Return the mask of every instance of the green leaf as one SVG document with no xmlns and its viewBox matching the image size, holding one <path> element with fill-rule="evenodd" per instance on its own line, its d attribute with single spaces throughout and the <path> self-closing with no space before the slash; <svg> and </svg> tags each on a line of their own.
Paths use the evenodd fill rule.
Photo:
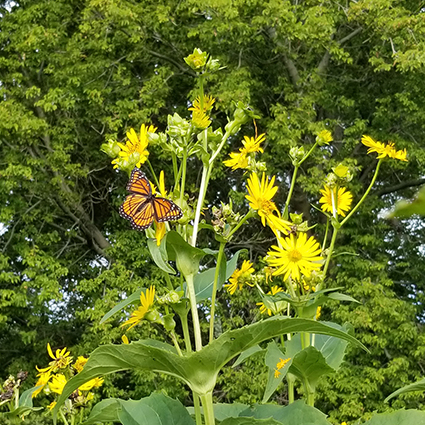
<svg viewBox="0 0 425 425">
<path fill-rule="evenodd" d="M 167 245 L 168 232 L 161 241 L 160 246 L 157 245 L 156 240 L 148 238 L 147 243 L 151 256 L 155 263 L 159 268 L 167 273 L 172 274 L 176 274 L 175 270 L 168 264 L 168 255 L 166 247 Z"/>
<path fill-rule="evenodd" d="M 389 413 L 378 414 L 368 421 L 363 424 L 364 425 L 421 425 L 425 425 L 425 412 L 417 410 L 409 409 L 411 410 L 400 410 L 395 412 Z"/>
<path fill-rule="evenodd" d="M 313 390 L 316 386 L 320 377 L 326 374 L 336 371 L 328 365 L 322 353 L 314 347 L 310 346 L 296 354 L 288 371 L 304 382 L 308 382 L 309 385 Z"/>
<path fill-rule="evenodd" d="M 232 404 L 224 403 L 215 403 L 213 407 L 215 419 L 219 421 L 224 421 L 225 419 L 233 417 L 233 418 L 238 417 L 240 413 L 248 408 L 250 406 L 240 403 L 230 403 Z"/>
<path fill-rule="evenodd" d="M 415 199 L 411 202 L 404 200 L 397 202 L 393 211 L 389 214 L 388 218 L 408 218 L 415 214 L 417 214 L 421 216 L 425 216 L 425 186 L 423 186 L 418 192 Z"/>
<path fill-rule="evenodd" d="M 325 359 L 327 364 L 335 370 L 338 370 L 344 358 L 346 348 L 348 344 L 347 341 L 337 338 L 331 336 L 323 335 L 315 335 L 315 342 L 314 346 L 321 352 Z M 331 322 L 323 322 L 328 325 L 346 332 L 352 332 L 352 326 L 349 324 L 345 324 L 341 328 L 341 326 Z"/>
<path fill-rule="evenodd" d="M 272 418 L 285 425 L 331 425 L 326 419 L 326 415 L 321 412 L 317 409 L 311 406 L 306 405 L 303 400 L 299 400 L 285 407 L 270 404 L 258 405 L 254 405 L 254 407 L 240 413 L 241 416 L 251 416 L 255 418 Z"/>
<path fill-rule="evenodd" d="M 289 355 L 284 355 L 275 342 L 276 341 L 272 341 L 268 344 L 265 359 L 266 366 L 268 367 L 268 380 L 264 394 L 263 398 L 262 403 L 266 403 L 281 383 L 289 369 L 292 363 L 292 359 L 288 361 L 283 368 L 279 370 L 280 374 L 276 379 L 275 374 L 276 366 L 280 359 L 287 359 Z"/>
<path fill-rule="evenodd" d="M 259 352 L 263 352 L 265 350 L 258 345 L 256 345 L 241 353 L 235 362 L 232 366 L 233 368 L 240 365 L 242 363 L 248 358 L 255 354 Z"/>
<path fill-rule="evenodd" d="M 116 313 L 123 309 L 124 308 L 128 305 L 140 299 L 141 292 L 147 290 L 144 288 L 142 289 L 138 289 L 127 298 L 112 308 L 109 312 L 104 315 L 100 322 L 101 325 L 103 323 Z"/>
<path fill-rule="evenodd" d="M 124 425 L 195 425 L 195 423 L 183 405 L 178 400 L 174 400 L 162 394 L 158 394 L 154 393 L 147 397 L 137 401 L 120 401 L 122 409 L 118 413 L 120 421 Z"/>
<path fill-rule="evenodd" d="M 425 391 L 425 379 L 420 380 L 415 383 L 411 384 L 410 384 L 399 389 L 394 392 L 388 396 L 385 400 L 385 402 L 387 402 L 391 399 L 401 394 L 407 393 L 415 391 Z"/>
<path fill-rule="evenodd" d="M 55 416 L 60 407 L 72 392 L 84 383 L 96 377 L 113 372 L 129 369 L 145 369 L 165 373 L 180 378 L 199 394 L 205 394 L 214 388 L 217 376 L 221 368 L 231 359 L 242 352 L 263 341 L 286 333 L 305 332 L 310 332 L 318 334 L 327 334 L 345 339 L 367 350 L 364 346 L 351 335 L 317 321 L 282 317 L 273 317 L 239 329 L 226 332 L 198 352 L 192 352 L 183 356 L 179 356 L 173 347 L 168 344 L 153 340 L 142 340 L 128 344 L 100 346 L 91 355 L 83 370 L 75 376 L 66 384 L 54 410 Z"/>
<path fill-rule="evenodd" d="M 19 406 L 33 407 L 32 394 L 41 386 L 35 386 L 37 387 L 33 387 L 25 391 L 20 395 L 19 402 Z"/>
<path fill-rule="evenodd" d="M 175 231 L 171 231 L 167 233 L 167 251 L 170 259 L 175 259 L 178 269 L 184 276 L 195 275 L 198 273 L 200 260 L 207 254 L 200 249 L 194 247 L 184 240 L 180 234 Z"/>
<path fill-rule="evenodd" d="M 119 422 L 119 412 L 122 408 L 121 404 L 119 399 L 111 398 L 103 400 L 94 406 L 90 413 L 89 418 L 81 425 L 88 425 L 101 422 L 101 423 L 110 422 Z"/>
<path fill-rule="evenodd" d="M 212 293 L 216 268 L 214 267 L 202 272 L 195 275 L 194 280 L 194 284 L 196 296 L 196 300 L 198 303 L 204 300 L 212 297 Z M 226 262 L 222 261 L 220 265 L 220 269 L 217 287 L 217 290 L 220 290 L 223 284 L 232 274 L 236 268 L 239 255 L 244 250 L 238 250 L 233 256 L 230 260 Z"/>
<path fill-rule="evenodd" d="M 280 422 L 270 418 L 264 419 L 259 419 L 243 417 L 239 417 L 237 418 L 229 418 L 223 421 L 220 425 L 282 425 L 282 422 Z"/>
<path fill-rule="evenodd" d="M 327 297 L 334 300 L 343 301 L 347 301 L 359 303 L 359 301 L 348 295 L 337 292 L 333 292 L 329 294 L 328 293 Z"/>
</svg>

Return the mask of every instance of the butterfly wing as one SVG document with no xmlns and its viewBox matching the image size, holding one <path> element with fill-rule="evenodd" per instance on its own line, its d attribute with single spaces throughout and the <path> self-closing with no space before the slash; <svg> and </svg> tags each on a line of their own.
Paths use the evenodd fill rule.
<svg viewBox="0 0 425 425">
<path fill-rule="evenodd" d="M 149 227 L 152 223 L 154 219 L 155 215 L 153 206 L 153 202 L 148 200 L 149 198 L 145 196 L 134 193 L 128 195 L 124 202 L 120 207 L 119 211 L 121 216 L 131 221 L 132 227 L 139 230 L 143 230 Z"/>
<path fill-rule="evenodd" d="M 160 198 L 162 197 L 156 198 L 156 196 L 153 200 L 153 208 L 155 217 L 154 217 L 157 222 L 161 222 L 177 220 L 181 218 L 183 214 L 182 210 L 173 202 L 165 198 Z"/>
<path fill-rule="evenodd" d="M 136 167 L 133 170 L 131 174 L 130 179 L 126 187 L 129 192 L 134 193 L 150 198 L 152 195 L 152 189 L 149 181 L 146 176 L 141 170 Z"/>
</svg>

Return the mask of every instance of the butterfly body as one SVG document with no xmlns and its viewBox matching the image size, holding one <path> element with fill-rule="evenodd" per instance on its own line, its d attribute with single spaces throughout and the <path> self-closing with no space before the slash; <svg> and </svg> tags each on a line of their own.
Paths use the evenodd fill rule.
<svg viewBox="0 0 425 425">
<path fill-rule="evenodd" d="M 180 208 L 172 201 L 162 197 L 158 197 L 152 192 L 152 188 L 149 181 L 144 173 L 136 167 L 131 174 L 127 189 L 130 193 L 126 198 L 124 202 L 119 209 L 120 215 L 130 221 L 134 229 L 143 230 L 149 227 L 155 221 L 158 223 L 180 219 L 183 214 Z"/>
</svg>

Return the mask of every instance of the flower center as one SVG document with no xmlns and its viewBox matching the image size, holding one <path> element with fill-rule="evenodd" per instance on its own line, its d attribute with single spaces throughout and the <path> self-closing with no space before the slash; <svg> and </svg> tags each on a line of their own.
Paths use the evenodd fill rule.
<svg viewBox="0 0 425 425">
<path fill-rule="evenodd" d="M 275 206 L 274 202 L 267 200 L 262 200 L 260 209 L 262 213 L 266 216 L 268 216 L 273 213 L 274 210 L 276 210 L 276 206 Z"/>
<path fill-rule="evenodd" d="M 294 249 L 288 252 L 288 259 L 292 262 L 296 262 L 300 261 L 303 257 L 302 254 L 296 249 Z"/>
</svg>

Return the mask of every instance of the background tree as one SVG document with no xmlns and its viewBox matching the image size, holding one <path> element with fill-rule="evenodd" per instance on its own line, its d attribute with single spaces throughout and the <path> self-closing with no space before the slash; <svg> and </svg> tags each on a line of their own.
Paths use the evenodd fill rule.
<svg viewBox="0 0 425 425">
<path fill-rule="evenodd" d="M 208 81 L 208 91 L 217 98 L 216 118 L 220 121 L 238 99 L 248 103 L 263 117 L 257 123 L 259 133 L 267 132 L 266 157 L 271 173 L 277 173 L 281 181 L 280 200 L 285 199 L 291 171 L 288 148 L 296 145 L 311 146 L 316 130 L 331 129 L 336 141 L 304 163 L 290 212 L 303 212 L 305 219 L 324 221 L 309 204 L 318 200 L 321 180 L 331 168 L 349 157 L 358 171 L 350 189 L 359 194 L 369 182 L 375 161 L 358 141 L 364 132 L 382 141 L 392 140 L 409 151 L 409 164 L 385 163 L 375 187 L 373 200 L 366 203 L 341 233 L 341 254 L 331 271 L 332 281 L 360 301 L 360 306 L 349 304 L 332 311 L 332 320 L 353 322 L 357 337 L 371 349 L 371 356 L 352 349 L 345 367 L 324 385 L 320 407 L 338 421 L 352 419 L 384 407 L 382 401 L 391 391 L 423 375 L 423 248 L 424 220 L 384 221 L 383 214 L 400 196 L 409 197 L 424 180 L 424 15 L 417 1 L 372 0 L 338 3 L 314 1 L 152 1 L 26 1 L 1 3 L 0 62 L 0 195 L 1 199 L 0 350 L 1 377 L 46 362 L 46 344 L 73 347 L 74 355 L 87 354 L 100 343 L 120 340 L 119 318 L 100 326 L 99 320 L 115 303 L 139 287 L 164 280 L 149 265 L 144 234 L 130 230 L 116 212 L 125 194 L 126 175 L 115 173 L 99 146 L 110 138 L 122 140 L 127 129 L 149 122 L 164 130 L 168 113 L 186 114 L 187 101 L 194 97 L 193 74 L 181 59 L 197 46 L 217 57 L 226 68 Z M 261 381 L 253 388 L 252 367 L 261 375 L 262 365 L 252 360 L 248 367 L 224 372 L 235 379 L 230 387 L 223 383 L 217 399 L 259 401 Z M 222 329 L 260 319 L 250 294 L 241 294 L 228 311 L 228 295 L 222 292 Z M 157 385 L 156 376 L 117 377 L 114 385 L 105 386 L 105 394 L 138 397 L 148 394 Z M 237 205 L 243 203 L 240 173 L 225 174 L 219 166 L 214 173 L 216 187 L 207 195 L 210 205 L 229 194 Z M 229 248 L 228 254 L 246 246 L 253 260 L 265 255 L 269 236 L 261 227 L 253 227 Z M 170 169 L 153 146 L 149 155 L 155 169 Z M 420 407 L 423 399 L 409 395 L 393 404 Z M 170 394 L 184 398 L 187 394 L 176 384 L 165 384 Z M 196 196 L 198 176 L 193 172 L 188 191 Z M 254 127 L 247 126 L 243 134 L 254 135 Z M 285 401 L 284 388 L 276 400 Z M 233 139 L 229 150 L 240 141 Z M 143 326 L 133 332 L 146 332 Z"/>
</svg>

